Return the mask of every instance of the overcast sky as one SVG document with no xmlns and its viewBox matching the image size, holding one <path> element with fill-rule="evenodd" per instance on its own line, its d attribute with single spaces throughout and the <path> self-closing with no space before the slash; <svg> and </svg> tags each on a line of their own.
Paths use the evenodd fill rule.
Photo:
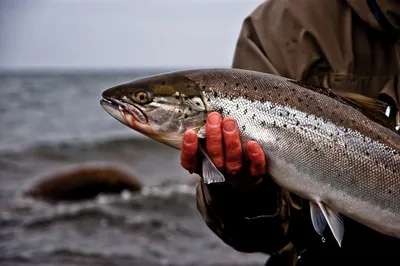
<svg viewBox="0 0 400 266">
<path fill-rule="evenodd" d="M 191 67 L 230 66 L 235 46 L 243 19 L 263 1 L 259 0 L 98 0 L 0 0 L 0 68 L 37 67 L 90 68 L 169 67 Z"/>
</svg>

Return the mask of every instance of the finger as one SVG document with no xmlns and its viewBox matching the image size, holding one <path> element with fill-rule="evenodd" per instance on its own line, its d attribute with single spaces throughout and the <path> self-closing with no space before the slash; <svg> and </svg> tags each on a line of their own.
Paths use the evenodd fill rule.
<svg viewBox="0 0 400 266">
<path fill-rule="evenodd" d="M 208 116 L 206 124 L 206 149 L 209 156 L 211 160 L 217 168 L 221 171 L 224 166 L 224 154 L 223 147 L 222 134 L 221 125 L 222 119 L 220 114 L 216 112 L 211 112 Z"/>
<path fill-rule="evenodd" d="M 228 175 L 233 175 L 237 173 L 241 170 L 242 166 L 242 149 L 238 130 L 237 125 L 235 120 L 231 118 L 225 118 L 222 123 L 225 154 L 225 165 L 226 171 Z"/>
<path fill-rule="evenodd" d="M 250 172 L 252 176 L 257 176 L 266 174 L 267 171 L 266 166 L 266 160 L 265 155 L 263 151 L 257 142 L 253 141 L 249 141 L 247 145 L 247 151 L 248 157 L 250 161 Z"/>
<path fill-rule="evenodd" d="M 197 168 L 198 162 L 197 158 L 198 140 L 196 132 L 192 130 L 187 130 L 184 135 L 183 138 L 181 147 L 180 158 L 182 167 L 189 171 L 191 173 L 195 172 Z"/>
</svg>

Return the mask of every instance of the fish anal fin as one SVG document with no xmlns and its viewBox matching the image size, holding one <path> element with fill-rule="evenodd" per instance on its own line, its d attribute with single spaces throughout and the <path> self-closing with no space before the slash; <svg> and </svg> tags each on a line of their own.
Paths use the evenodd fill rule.
<svg viewBox="0 0 400 266">
<path fill-rule="evenodd" d="M 320 207 L 315 203 L 310 201 L 310 211 L 312 223 L 315 231 L 320 235 L 323 233 L 327 225 L 327 221 Z"/>
<path fill-rule="evenodd" d="M 202 165 L 202 171 L 203 179 L 206 184 L 216 183 L 220 183 L 225 181 L 225 177 L 224 176 L 216 167 L 212 162 L 211 160 L 204 149 L 203 149 L 200 144 L 200 146 L 199 146 L 203 156 Z"/>
<path fill-rule="evenodd" d="M 341 246 L 344 234 L 344 223 L 342 217 L 336 212 L 335 212 L 321 202 L 317 202 L 317 203 L 323 214 L 338 244 L 340 248 Z"/>
</svg>

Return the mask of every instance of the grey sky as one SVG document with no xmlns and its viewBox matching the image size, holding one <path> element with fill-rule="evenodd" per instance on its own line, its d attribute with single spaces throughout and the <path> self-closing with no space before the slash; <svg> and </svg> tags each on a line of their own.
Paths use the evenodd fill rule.
<svg viewBox="0 0 400 266">
<path fill-rule="evenodd" d="M 14 68 L 25 67 L 65 67 L 70 68 L 99 67 L 111 68 L 135 67 L 230 66 L 235 46 L 243 19 L 263 1 L 259 0 L 125 0 L 0 0 L 0 67 Z"/>
</svg>

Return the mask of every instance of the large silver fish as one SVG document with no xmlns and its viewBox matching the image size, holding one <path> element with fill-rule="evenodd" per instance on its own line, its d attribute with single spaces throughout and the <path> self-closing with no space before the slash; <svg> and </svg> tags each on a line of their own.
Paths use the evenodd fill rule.
<svg viewBox="0 0 400 266">
<path fill-rule="evenodd" d="M 129 127 L 163 143 L 179 149 L 184 132 L 188 129 L 196 129 L 200 138 L 205 138 L 205 123 L 208 112 L 216 111 L 227 117 L 231 117 L 237 120 L 242 142 L 254 140 L 260 144 L 268 158 L 268 170 L 275 182 L 282 187 L 310 201 L 311 218 L 316 232 L 322 235 L 325 228 L 329 226 L 340 246 L 344 233 L 343 221 L 340 213 L 381 233 L 400 238 L 400 136 L 394 123 L 385 116 L 386 107 L 383 103 L 361 96 L 347 95 L 324 88 L 315 87 L 293 80 L 268 74 L 244 70 L 226 69 L 203 69 L 167 73 L 140 79 L 113 87 L 103 92 L 102 106 L 111 115 Z M 203 178 L 205 183 L 225 182 L 223 174 L 219 172 L 208 158 L 207 154 L 201 149 L 204 155 L 203 164 Z"/>
</svg>

